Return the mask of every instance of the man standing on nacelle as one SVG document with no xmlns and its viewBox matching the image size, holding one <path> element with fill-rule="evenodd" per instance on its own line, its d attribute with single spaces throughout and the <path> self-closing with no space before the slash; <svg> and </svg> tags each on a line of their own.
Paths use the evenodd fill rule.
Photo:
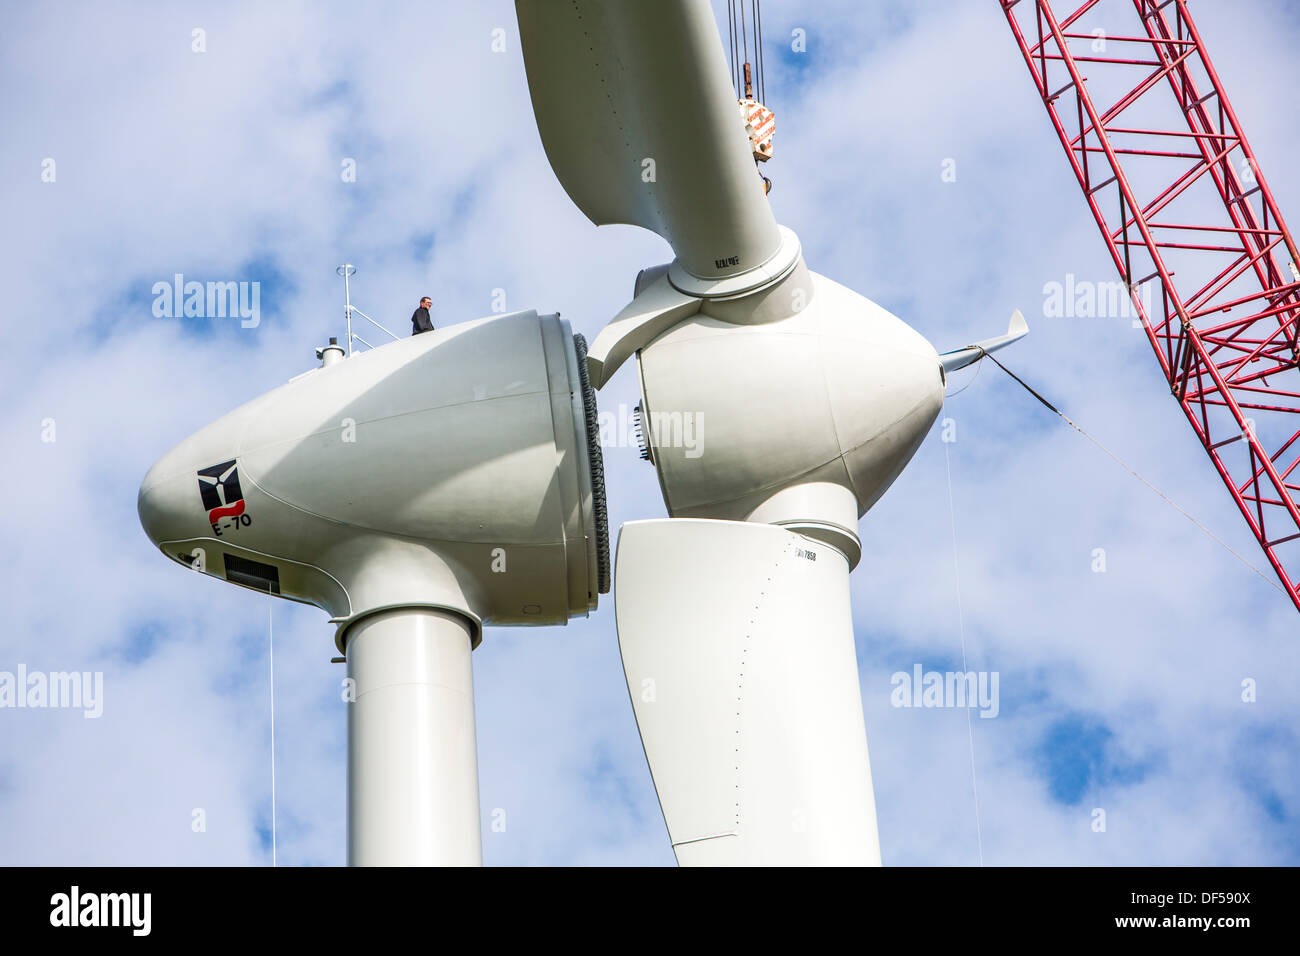
<svg viewBox="0 0 1300 956">
<path fill-rule="evenodd" d="M 431 298 L 426 296 L 421 299 L 418 308 L 414 311 L 411 319 L 413 331 L 412 335 L 435 330 L 431 320 L 430 310 L 432 303 Z"/>
</svg>

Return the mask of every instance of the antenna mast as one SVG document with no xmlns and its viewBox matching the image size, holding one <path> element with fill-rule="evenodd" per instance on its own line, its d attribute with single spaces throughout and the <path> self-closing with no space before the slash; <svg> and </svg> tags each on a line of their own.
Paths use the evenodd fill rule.
<svg viewBox="0 0 1300 956">
<path fill-rule="evenodd" d="M 350 264 L 343 264 L 336 268 L 336 273 L 344 278 L 345 286 L 347 349 L 347 353 L 350 357 L 352 352 L 353 336 L 351 320 L 353 311 L 350 299 L 350 277 L 356 273 L 356 268 Z"/>
</svg>

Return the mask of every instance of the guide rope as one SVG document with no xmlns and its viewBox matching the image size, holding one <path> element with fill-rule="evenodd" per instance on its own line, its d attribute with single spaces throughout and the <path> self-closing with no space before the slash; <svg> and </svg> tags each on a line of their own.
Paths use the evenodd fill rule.
<svg viewBox="0 0 1300 956">
<path fill-rule="evenodd" d="M 276 806 L 275 743 L 274 662 L 273 657 L 273 619 L 274 597 L 268 585 L 268 631 L 270 706 L 271 802 L 272 867 L 277 867 Z"/>
<path fill-rule="evenodd" d="M 985 352 L 979 361 L 988 358 L 1033 397 L 1114 461 L 1121 467 L 1157 495 L 1248 568 L 1281 593 L 1287 593 L 1274 578 L 1263 571 L 1232 547 L 1200 521 L 1144 477 L 1098 440 L 990 354 Z"/>
</svg>

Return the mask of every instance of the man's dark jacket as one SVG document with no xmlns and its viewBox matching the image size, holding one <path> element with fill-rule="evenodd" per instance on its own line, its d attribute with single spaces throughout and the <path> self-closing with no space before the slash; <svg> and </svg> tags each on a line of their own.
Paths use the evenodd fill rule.
<svg viewBox="0 0 1300 956">
<path fill-rule="evenodd" d="M 411 319 L 413 328 L 412 335 L 434 330 L 430 315 L 429 310 L 423 307 L 419 307 L 414 312 Z"/>
</svg>

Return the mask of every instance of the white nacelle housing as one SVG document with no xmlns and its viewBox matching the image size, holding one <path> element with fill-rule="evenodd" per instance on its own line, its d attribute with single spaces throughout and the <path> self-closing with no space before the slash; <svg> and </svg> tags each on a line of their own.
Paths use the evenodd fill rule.
<svg viewBox="0 0 1300 956">
<path fill-rule="evenodd" d="M 481 624 L 554 624 L 591 611 L 609 582 L 608 540 L 594 398 L 585 378 L 585 350 L 559 316 L 525 312 L 470 322 L 392 343 L 312 371 L 256 399 L 191 436 L 157 462 L 142 483 L 138 507 L 145 530 L 168 556 L 227 580 L 326 608 L 343 630 L 362 615 L 393 606 L 425 606 L 455 610 Z"/>
</svg>

